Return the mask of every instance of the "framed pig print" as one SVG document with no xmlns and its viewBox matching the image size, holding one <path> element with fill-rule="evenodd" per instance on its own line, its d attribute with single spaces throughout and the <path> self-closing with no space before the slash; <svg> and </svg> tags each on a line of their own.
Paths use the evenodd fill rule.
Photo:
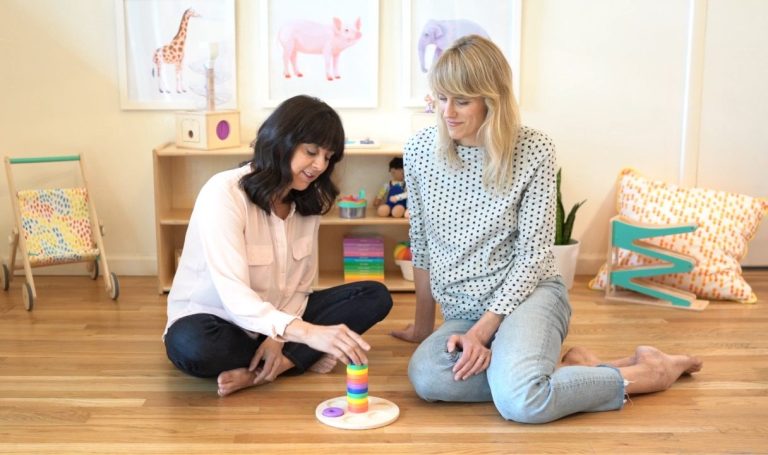
<svg viewBox="0 0 768 455">
<path fill-rule="evenodd" d="M 264 106 L 274 107 L 287 98 L 299 94 L 305 94 L 319 98 L 336 108 L 373 108 L 377 106 L 379 30 L 379 0 L 327 0 L 320 2 L 313 0 L 261 0 L 261 52 L 264 67 L 268 72 Z"/>
<path fill-rule="evenodd" d="M 512 69 L 515 94 L 519 102 L 520 76 L 521 19 L 521 0 L 402 0 L 402 101 L 405 106 L 425 106 L 426 96 L 430 94 L 427 73 L 437 57 L 459 37 L 471 34 L 477 34 L 491 39 L 504 53 Z"/>
</svg>

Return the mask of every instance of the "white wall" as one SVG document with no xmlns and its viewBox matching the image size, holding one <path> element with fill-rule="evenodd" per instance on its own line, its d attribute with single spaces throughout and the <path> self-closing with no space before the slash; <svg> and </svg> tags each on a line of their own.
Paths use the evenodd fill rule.
<svg viewBox="0 0 768 455">
<path fill-rule="evenodd" d="M 707 27 L 705 52 L 702 72 L 704 81 L 701 96 L 701 127 L 697 185 L 764 197 L 768 196 L 768 129 L 765 124 L 768 119 L 768 2 L 761 0 L 710 0 L 707 9 Z M 768 265 L 768 220 L 765 220 L 750 246 L 744 265 Z"/>
<path fill-rule="evenodd" d="M 768 197 L 768 185 L 762 175 L 768 167 L 768 129 L 764 127 L 768 97 L 764 81 L 768 79 L 768 2 L 757 0 L 524 0 L 521 96 L 524 122 L 548 132 L 558 145 L 559 161 L 564 169 L 564 196 L 567 203 L 588 199 L 577 220 L 575 235 L 583 240 L 580 273 L 592 272 L 603 259 L 607 240 L 606 220 L 614 213 L 614 180 L 620 169 L 629 165 L 654 178 Z M 85 153 L 97 209 L 107 228 L 106 245 L 111 267 L 119 274 L 154 274 L 155 246 L 151 149 L 174 138 L 174 119 L 172 111 L 121 111 L 118 90 L 114 2 L 105 0 L 1 0 L 0 11 L 0 155 L 26 156 L 51 153 Z M 379 108 L 340 110 L 350 137 L 373 136 L 384 142 L 403 142 L 411 132 L 411 109 L 399 107 L 400 0 L 380 0 L 380 49 Z M 244 140 L 250 140 L 259 123 L 270 112 L 260 107 L 266 80 L 258 53 L 259 1 L 237 0 L 238 94 Z M 12 221 L 5 175 L 0 178 L 0 236 L 10 232 Z M 768 228 L 765 222 L 749 256 L 757 263 L 768 264 Z M 380 160 L 362 166 L 370 181 L 386 180 L 386 165 Z M 694 44 L 689 47 L 690 10 L 696 6 Z M 686 73 L 687 55 L 694 55 L 692 73 Z M 356 191 L 356 180 L 341 189 L 347 192 Z M 687 92 L 694 112 L 684 109 Z M 0 255 L 7 259 L 7 247 L 2 245 Z M 687 131 L 696 135 L 683 144 Z"/>
</svg>

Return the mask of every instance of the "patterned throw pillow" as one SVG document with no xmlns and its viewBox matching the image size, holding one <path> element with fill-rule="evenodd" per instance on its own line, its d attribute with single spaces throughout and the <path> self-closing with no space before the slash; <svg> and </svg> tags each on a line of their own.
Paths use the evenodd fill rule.
<svg viewBox="0 0 768 455">
<path fill-rule="evenodd" d="M 744 303 L 754 303 L 757 299 L 750 286 L 742 277 L 740 263 L 747 252 L 747 244 L 756 232 L 760 222 L 768 210 L 768 201 L 744 195 L 698 188 L 686 189 L 659 181 L 653 181 L 645 178 L 632 169 L 624 169 L 620 173 L 617 183 L 617 210 L 619 215 L 631 221 L 643 223 L 667 225 L 671 224 L 696 223 L 699 228 L 691 233 L 645 239 L 649 243 L 694 257 L 698 261 L 691 273 L 662 275 L 650 280 L 693 293 L 700 298 L 715 300 L 732 300 Z M 644 265 L 658 261 L 621 249 L 619 252 L 616 267 Z M 604 264 L 589 285 L 591 289 L 600 290 L 606 287 L 606 268 Z"/>
</svg>

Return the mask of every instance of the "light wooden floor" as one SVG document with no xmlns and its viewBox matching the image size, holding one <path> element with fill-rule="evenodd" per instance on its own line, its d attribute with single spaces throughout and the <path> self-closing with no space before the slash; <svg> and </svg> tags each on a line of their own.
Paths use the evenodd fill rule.
<svg viewBox="0 0 768 455">
<path fill-rule="evenodd" d="M 38 305 L 29 313 L 21 304 L 20 278 L 15 278 L 8 293 L 0 292 L 0 453 L 143 453 L 150 454 L 363 453 L 768 453 L 768 271 L 746 272 L 747 279 L 763 299 L 756 305 L 714 303 L 701 313 L 636 305 L 604 303 L 601 293 L 586 290 L 586 277 L 580 277 L 571 294 L 575 312 L 567 345 L 584 344 L 609 359 L 627 354 L 638 344 L 654 344 L 666 351 L 698 353 L 705 361 L 703 372 L 683 379 L 665 393 L 635 397 L 622 411 L 580 414 L 547 425 L 525 425 L 504 421 L 490 404 L 428 404 L 416 398 L 406 376 L 407 361 L 414 346 L 389 337 L 387 332 L 408 322 L 413 312 L 413 294 L 395 294 L 396 305 L 389 317 L 365 336 L 375 348 L 370 355 L 370 394 L 394 401 L 401 409 L 400 419 L 388 427 L 364 431 L 340 431 L 317 422 L 313 412 L 319 402 L 345 393 L 345 377 L 341 367 L 326 375 L 309 374 L 288 378 L 223 399 L 216 397 L 214 381 L 191 378 L 176 371 L 166 358 L 160 337 L 165 321 L 164 296 L 157 295 L 154 277 L 122 277 L 119 304 L 108 299 L 101 283 L 84 277 L 38 277 Z"/>
</svg>

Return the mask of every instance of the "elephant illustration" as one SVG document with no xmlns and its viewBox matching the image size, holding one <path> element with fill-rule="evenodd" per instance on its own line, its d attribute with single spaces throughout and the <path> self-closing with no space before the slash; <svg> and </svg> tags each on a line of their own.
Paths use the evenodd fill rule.
<svg viewBox="0 0 768 455">
<path fill-rule="evenodd" d="M 469 20 L 462 19 L 452 20 L 431 20 L 426 22 L 422 30 L 418 45 L 419 59 L 422 72 L 426 73 L 428 70 L 425 64 L 425 54 L 427 46 L 431 45 L 435 46 L 434 54 L 432 62 L 436 61 L 445 49 L 451 46 L 455 40 L 463 36 L 474 34 L 482 36 L 490 39 L 488 33 L 478 24 Z"/>
</svg>

